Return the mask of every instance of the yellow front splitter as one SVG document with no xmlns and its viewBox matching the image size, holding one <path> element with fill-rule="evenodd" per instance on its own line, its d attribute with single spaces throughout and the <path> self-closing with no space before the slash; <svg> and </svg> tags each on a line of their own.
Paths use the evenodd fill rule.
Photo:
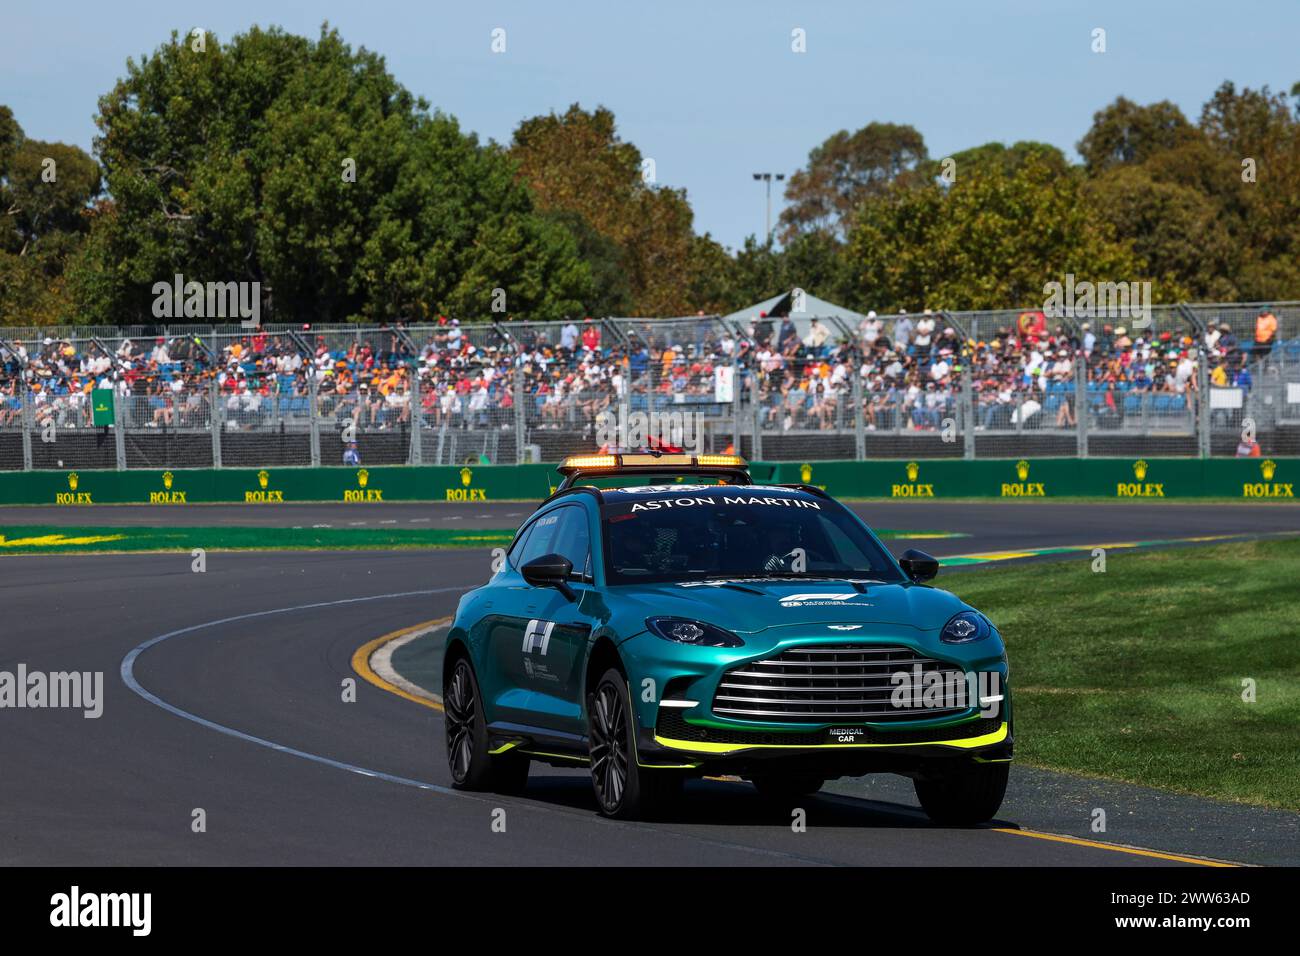
<svg viewBox="0 0 1300 956">
<path fill-rule="evenodd" d="M 961 749 L 975 749 L 1002 742 L 1007 738 L 1009 730 L 1007 722 L 1003 722 L 998 730 L 984 735 L 965 739 L 892 743 L 832 744 L 747 744 L 692 742 L 655 736 L 655 741 L 662 746 L 674 749 L 713 754 L 726 754 L 755 749 L 763 750 L 780 749 L 815 751 L 830 749 L 876 749 L 910 747 L 947 747 Z"/>
</svg>

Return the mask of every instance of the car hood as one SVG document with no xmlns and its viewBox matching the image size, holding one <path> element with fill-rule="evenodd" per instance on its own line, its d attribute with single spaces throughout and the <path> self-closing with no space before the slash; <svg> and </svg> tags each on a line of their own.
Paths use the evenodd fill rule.
<svg viewBox="0 0 1300 956">
<path fill-rule="evenodd" d="M 934 630 L 942 627 L 954 614 L 970 608 L 949 592 L 914 584 L 862 584 L 861 591 L 850 581 L 816 579 L 795 581 L 743 580 L 734 583 L 758 593 L 701 582 L 620 586 L 608 589 L 620 612 L 635 616 L 677 616 L 711 623 L 737 633 L 750 634 L 770 628 L 814 624 L 846 624 L 885 625 Z"/>
</svg>

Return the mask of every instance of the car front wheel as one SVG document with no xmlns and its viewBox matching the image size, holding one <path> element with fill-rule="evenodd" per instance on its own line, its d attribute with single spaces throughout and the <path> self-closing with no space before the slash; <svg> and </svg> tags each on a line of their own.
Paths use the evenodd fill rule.
<svg viewBox="0 0 1300 956">
<path fill-rule="evenodd" d="M 645 819 L 662 810 L 681 789 L 683 778 L 680 773 L 669 770 L 642 768 L 636 761 L 634 718 L 629 703 L 628 684 L 617 668 L 607 670 L 588 699 L 588 732 L 593 786 L 601 815 L 619 819 Z"/>
<path fill-rule="evenodd" d="M 928 780 L 917 779 L 914 783 L 915 792 L 922 807 L 934 823 L 957 826 L 971 826 L 986 822 L 993 818 L 1000 808 L 1008 782 L 1009 763 L 970 764 Z"/>
</svg>

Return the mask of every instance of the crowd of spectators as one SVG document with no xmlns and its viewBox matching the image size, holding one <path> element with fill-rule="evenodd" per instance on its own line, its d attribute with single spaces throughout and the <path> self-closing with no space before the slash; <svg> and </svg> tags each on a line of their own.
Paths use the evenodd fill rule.
<svg viewBox="0 0 1300 956">
<path fill-rule="evenodd" d="M 824 321 L 762 315 L 735 330 L 703 314 L 688 320 L 623 322 L 617 328 L 589 319 L 545 326 L 508 323 L 466 325 L 443 317 L 436 325 L 351 332 L 330 331 L 136 339 L 51 339 L 0 345 L 0 427 L 19 425 L 26 382 L 37 426 L 89 427 L 91 390 L 115 389 L 128 426 L 148 428 L 208 428 L 214 401 L 227 430 L 250 430 L 308 419 L 314 394 L 318 417 L 339 427 L 352 420 L 363 430 L 405 429 L 417 411 L 428 427 L 514 428 L 521 398 L 530 428 L 588 428 L 601 411 L 625 401 L 632 410 L 695 410 L 723 414 L 729 387 L 753 397 L 761 427 L 777 431 L 853 428 L 857 393 L 866 430 L 936 431 L 954 414 L 969 364 L 977 429 L 1073 428 L 1078 420 L 1076 369 L 1086 368 L 1086 400 L 1100 427 L 1117 427 L 1138 411 L 1177 416 L 1191 411 L 1198 388 L 1197 363 L 1204 354 L 1213 386 L 1252 389 L 1254 362 L 1272 351 L 1277 320 L 1262 312 L 1253 341 L 1239 342 L 1228 323 L 1214 324 L 1200 344 L 1185 331 L 1132 331 L 1117 322 L 1050 323 L 1042 312 L 1024 312 L 1008 324 L 960 331 L 936 312 L 881 317 L 872 311 L 847 335 Z"/>
</svg>

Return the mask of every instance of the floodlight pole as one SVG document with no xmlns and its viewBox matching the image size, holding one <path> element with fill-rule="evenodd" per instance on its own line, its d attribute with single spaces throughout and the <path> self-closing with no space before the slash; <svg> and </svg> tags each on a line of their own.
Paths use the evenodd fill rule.
<svg viewBox="0 0 1300 956">
<path fill-rule="evenodd" d="M 766 242 L 770 243 L 772 234 L 771 219 L 771 186 L 773 179 L 779 182 L 785 180 L 785 174 L 766 172 L 757 172 L 752 174 L 754 180 L 765 182 L 766 200 L 765 231 Z"/>
</svg>

